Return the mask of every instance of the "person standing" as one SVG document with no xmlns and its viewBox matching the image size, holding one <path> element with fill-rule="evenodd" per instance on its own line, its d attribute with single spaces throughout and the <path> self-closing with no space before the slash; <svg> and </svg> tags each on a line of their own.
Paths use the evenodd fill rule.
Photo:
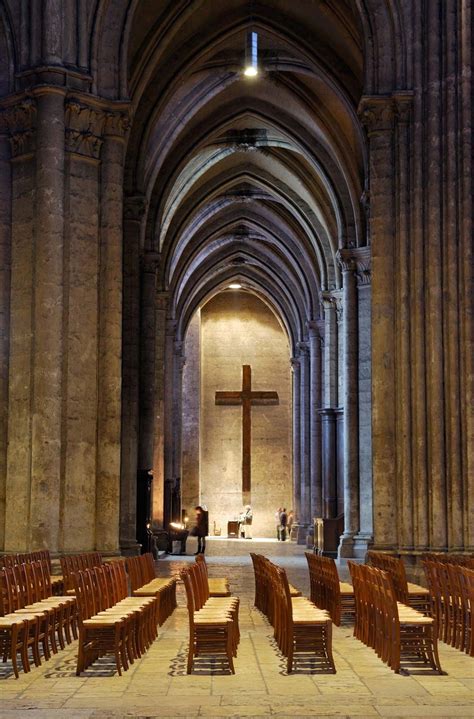
<svg viewBox="0 0 474 719">
<path fill-rule="evenodd" d="M 288 516 L 285 508 L 284 507 L 280 515 L 280 535 L 281 541 L 286 541 L 286 535 L 288 520 Z"/>
<path fill-rule="evenodd" d="M 292 528 L 294 521 L 294 513 L 291 509 L 288 513 L 288 520 L 287 527 L 288 539 L 291 540 L 291 536 Z"/>
<path fill-rule="evenodd" d="M 204 510 L 202 506 L 195 507 L 196 514 L 196 518 L 195 535 L 198 539 L 198 546 L 196 554 L 205 553 L 206 539 L 205 539 L 209 532 L 208 527 L 208 512 Z"/>
<path fill-rule="evenodd" d="M 276 528 L 277 540 L 280 540 L 280 532 L 281 524 L 280 517 L 282 510 L 280 506 L 277 511 L 275 513 L 275 522 Z"/>
</svg>

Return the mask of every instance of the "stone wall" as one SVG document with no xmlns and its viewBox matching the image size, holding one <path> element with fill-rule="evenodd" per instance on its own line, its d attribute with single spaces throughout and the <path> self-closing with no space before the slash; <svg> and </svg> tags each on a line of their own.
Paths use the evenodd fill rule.
<svg viewBox="0 0 474 719">
<path fill-rule="evenodd" d="M 289 351 L 288 340 L 273 312 L 255 296 L 244 292 L 228 291 L 218 295 L 204 306 L 201 315 L 201 360 L 202 364 L 201 387 L 200 470 L 201 502 L 208 505 L 211 529 L 215 520 L 225 533 L 228 520 L 239 514 L 242 508 L 242 409 L 236 406 L 215 406 L 215 392 L 242 389 L 242 364 L 249 364 L 252 369 L 252 390 L 278 391 L 279 401 L 278 406 L 257 406 L 252 408 L 252 448 L 251 459 L 252 481 L 251 503 L 254 511 L 253 536 L 274 536 L 274 511 L 279 506 L 291 507 L 292 478 L 291 469 L 291 397 Z M 188 399 L 184 394 L 184 414 Z M 183 476 L 183 488 L 187 477 Z"/>
</svg>

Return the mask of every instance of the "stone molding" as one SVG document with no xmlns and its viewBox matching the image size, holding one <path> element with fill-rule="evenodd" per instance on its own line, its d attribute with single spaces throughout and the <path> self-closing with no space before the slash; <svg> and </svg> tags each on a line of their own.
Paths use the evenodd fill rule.
<svg viewBox="0 0 474 719">
<path fill-rule="evenodd" d="M 140 223 L 146 212 L 148 204 L 145 196 L 140 194 L 136 194 L 138 195 L 124 197 L 123 205 L 124 217 L 127 220 L 131 220 Z"/>
<path fill-rule="evenodd" d="M 36 134 L 37 106 L 35 98 L 30 96 L 23 96 L 15 103 L 7 106 L 0 110 L 0 132 L 6 133 L 9 137 L 11 148 L 12 158 L 16 158 L 26 154 L 30 154 L 34 152 L 36 147 Z"/>
<path fill-rule="evenodd" d="M 306 323 L 309 336 L 315 336 L 320 342 L 322 346 L 324 343 L 324 335 L 325 325 L 324 320 L 319 319 L 317 320 L 310 320 Z"/>
<path fill-rule="evenodd" d="M 298 357 L 291 357 L 290 360 L 290 368 L 293 374 L 294 374 L 300 370 L 300 358 Z"/>
</svg>

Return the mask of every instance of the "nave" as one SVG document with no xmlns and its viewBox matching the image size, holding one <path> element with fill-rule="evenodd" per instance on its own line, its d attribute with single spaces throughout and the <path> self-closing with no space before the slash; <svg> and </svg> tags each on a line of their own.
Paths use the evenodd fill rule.
<svg viewBox="0 0 474 719">
<path fill-rule="evenodd" d="M 112 659 L 106 658 L 94 663 L 79 677 L 75 676 L 77 642 L 73 642 L 47 662 L 14 680 L 10 663 L 0 665 L 1 719 L 53 719 L 66 716 L 70 719 L 116 719 L 123 717 L 198 717 L 305 716 L 472 717 L 474 702 L 472 687 L 472 659 L 439 641 L 440 662 L 446 674 L 441 676 L 424 669 L 409 675 L 396 675 L 367 647 L 352 636 L 352 626 L 333 627 L 333 651 L 337 674 L 312 672 L 297 666 L 292 675 L 287 675 L 285 659 L 278 653 L 268 621 L 254 607 L 254 580 L 249 551 L 263 554 L 287 571 L 289 581 L 309 597 L 309 576 L 303 548 L 289 542 L 230 540 L 209 538 L 206 554 L 210 576 L 226 576 L 230 581 L 232 593 L 240 598 L 240 626 L 241 638 L 233 676 L 218 660 L 209 663 L 204 660 L 196 662 L 191 677 L 186 674 L 188 627 L 185 594 L 181 583 L 178 590 L 178 608 L 158 631 L 158 638 L 144 656 L 119 678 Z M 169 576 L 194 563 L 194 541 L 189 539 L 186 557 L 169 556 L 156 562 L 158 576 Z M 341 579 L 348 579 L 347 570 L 338 566 Z"/>
</svg>

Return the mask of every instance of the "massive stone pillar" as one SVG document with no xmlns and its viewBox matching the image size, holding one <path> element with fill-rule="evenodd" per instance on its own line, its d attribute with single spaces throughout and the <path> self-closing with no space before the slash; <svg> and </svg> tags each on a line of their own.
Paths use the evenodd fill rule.
<svg viewBox="0 0 474 719">
<path fill-rule="evenodd" d="M 163 526 L 163 516 L 165 477 L 164 437 L 165 417 L 165 353 L 167 318 L 169 296 L 167 292 L 158 291 L 155 300 L 155 357 L 155 396 L 154 400 L 155 404 L 153 459 L 153 505 L 152 518 L 154 527 L 159 528 Z M 199 436 L 196 441 L 199 443 Z"/>
<path fill-rule="evenodd" d="M 395 355 L 394 330 L 394 227 L 393 120 L 393 102 L 391 97 L 363 97 L 358 111 L 367 129 L 369 145 L 370 225 L 372 260 L 372 395 L 373 404 L 372 430 L 374 506 L 374 524 L 375 546 L 380 549 L 396 547 L 398 539 L 397 524 L 396 453 L 394 377 Z"/>
<path fill-rule="evenodd" d="M 83 100 L 67 99 L 65 109 L 66 173 L 64 247 L 65 266 L 64 289 L 65 313 L 63 326 L 64 330 L 63 430 L 64 472 L 60 504 L 61 510 L 61 549 L 68 552 L 93 550 L 96 546 L 96 507 L 101 505 L 96 486 L 98 407 L 98 384 L 97 377 L 99 329 L 99 280 L 98 273 L 100 265 L 99 210 L 100 155 L 106 114 L 100 109 Z"/>
<path fill-rule="evenodd" d="M 310 518 L 322 516 L 322 468 L 321 445 L 321 418 L 319 412 L 322 400 L 321 393 L 322 384 L 321 329 L 317 321 L 308 323 L 310 366 Z"/>
<path fill-rule="evenodd" d="M 10 147 L 6 127 L 2 126 L 2 116 L 0 112 L 0 547 L 4 546 L 7 465 L 8 428 L 8 392 L 10 321 L 10 288 L 11 254 L 11 182 Z"/>
<path fill-rule="evenodd" d="M 338 515 L 337 500 L 337 430 L 338 384 L 339 351 L 338 322 L 337 316 L 342 294 L 339 290 L 331 292 L 322 292 L 321 298 L 324 314 L 324 340 L 323 349 L 324 383 L 322 391 L 322 398 L 323 408 L 320 412 L 321 419 L 322 483 L 322 517 L 333 518 Z"/>
<path fill-rule="evenodd" d="M 339 555 L 343 557 L 354 556 L 354 537 L 359 528 L 359 504 L 358 427 L 358 336 L 357 313 L 357 292 L 355 272 L 356 266 L 350 250 L 339 250 L 339 260 L 342 266 L 343 282 L 343 358 L 344 396 L 343 400 L 344 412 L 344 530 L 339 549 Z"/>
<path fill-rule="evenodd" d="M 129 123 L 127 111 L 106 112 L 106 117 L 101 158 L 100 264 L 99 290 L 98 403 L 96 513 L 96 547 L 107 552 L 117 552 L 119 547 L 120 484 L 122 357 L 123 221 L 123 189 L 124 138 Z"/>
<path fill-rule="evenodd" d="M 155 419 L 155 398 L 156 394 L 155 379 L 155 349 L 156 327 L 156 280 L 158 261 L 157 253 L 145 252 L 141 257 L 140 312 L 140 378 L 139 401 L 140 408 L 139 431 L 139 458 L 138 462 L 140 470 L 150 470 L 153 466 L 153 458 Z"/>
<path fill-rule="evenodd" d="M 307 342 L 300 342 L 298 346 L 300 362 L 300 464 L 301 486 L 301 502 L 300 521 L 301 529 L 297 540 L 301 543 L 305 541 L 306 530 L 311 520 L 310 512 L 311 508 L 310 503 L 311 499 L 310 488 L 310 373 L 309 350 Z"/>
<path fill-rule="evenodd" d="M 357 546 L 356 554 L 363 554 L 372 542 L 373 538 L 372 438 L 371 433 L 371 306 L 370 265 L 370 247 L 361 247 L 352 250 L 356 265 L 357 286 L 358 362 L 358 437 L 359 491 L 359 531 L 355 538 L 355 542 Z"/>
<path fill-rule="evenodd" d="M 146 211 L 146 202 L 144 196 L 137 195 L 125 198 L 124 204 L 123 231 L 124 248 L 123 255 L 123 306 L 122 329 L 123 342 L 122 349 L 122 411 L 121 434 L 121 474 L 120 497 L 120 546 L 123 554 L 137 553 L 139 548 L 136 538 L 136 502 L 138 459 L 139 391 L 138 381 L 139 375 L 139 341 L 140 311 L 139 298 L 140 268 L 139 264 L 141 227 Z"/>
<path fill-rule="evenodd" d="M 300 385 L 301 381 L 300 362 L 299 357 L 295 357 L 291 359 L 292 382 L 293 431 L 293 491 L 294 503 L 293 507 L 295 520 L 295 524 L 299 524 L 301 515 L 301 455 L 300 451 L 301 431 L 301 411 L 300 407 L 301 393 Z"/>
<path fill-rule="evenodd" d="M 12 335 L 15 339 L 10 348 L 9 437 L 7 481 L 6 549 L 47 548 L 57 551 L 59 539 L 59 504 L 61 472 L 61 445 L 63 314 L 63 276 L 64 90 L 45 87 L 35 91 L 34 98 L 24 98 L 13 108 L 9 108 L 14 168 L 13 175 L 12 219 L 15 226 L 12 241 Z"/>
</svg>

